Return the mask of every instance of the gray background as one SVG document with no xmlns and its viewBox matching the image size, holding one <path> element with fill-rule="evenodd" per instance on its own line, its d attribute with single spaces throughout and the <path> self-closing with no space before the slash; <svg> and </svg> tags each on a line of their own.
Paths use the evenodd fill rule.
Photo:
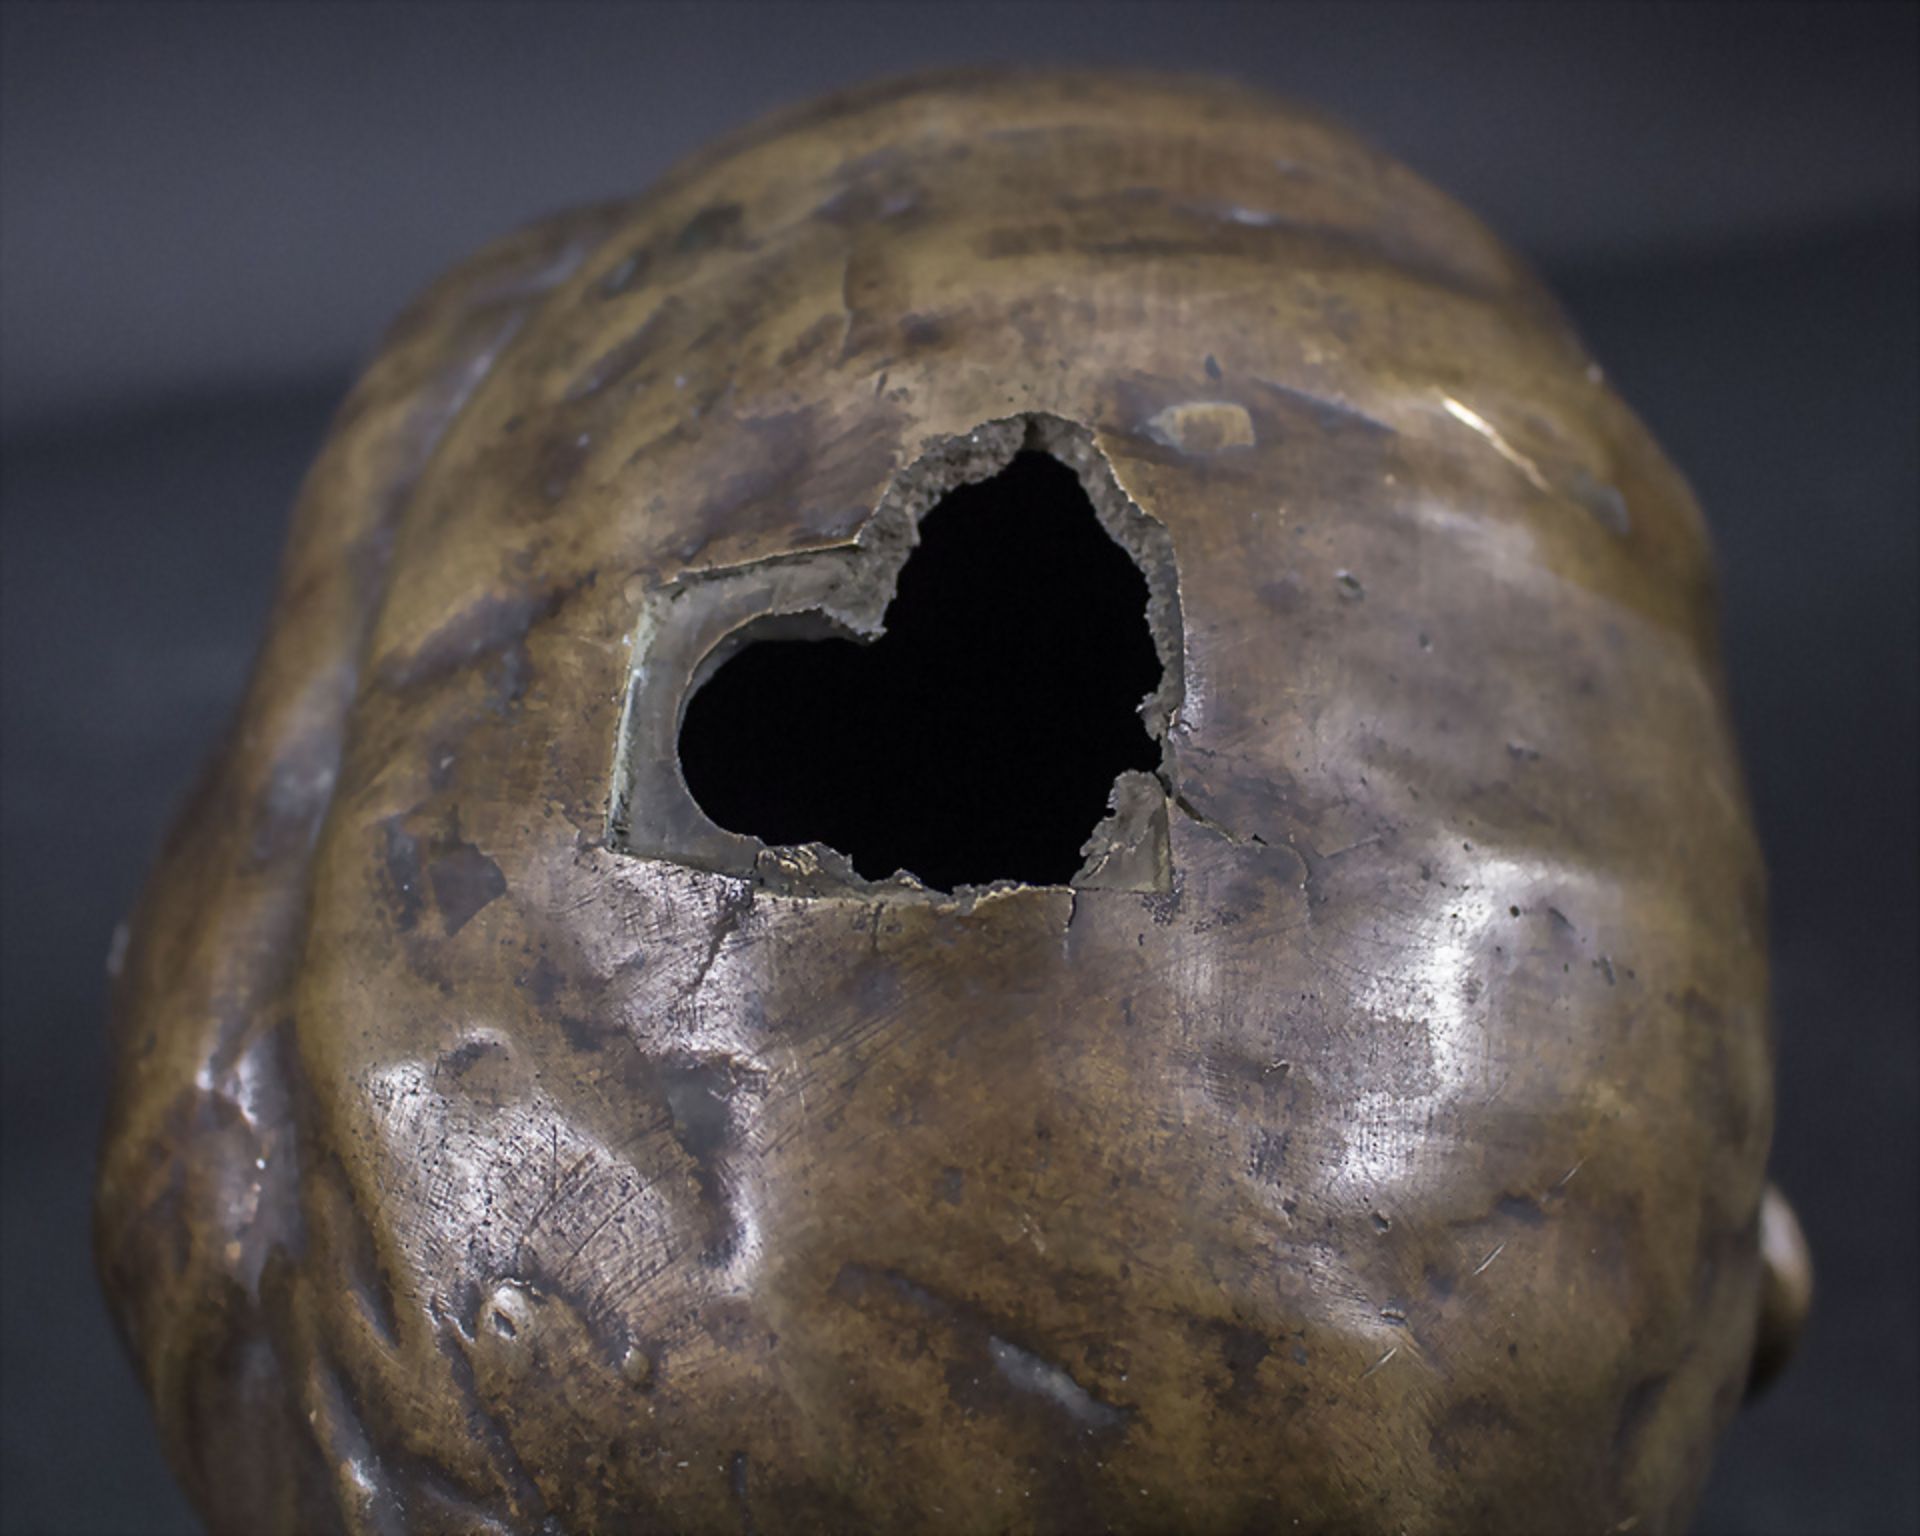
<svg viewBox="0 0 1920 1536">
<path fill-rule="evenodd" d="M 1700 1527 L 1717 1533 L 1920 1530 L 1916 1469 L 1916 698 L 1920 373 L 1916 311 L 1917 11 L 1909 5 L 1181 5 L 28 5 L 0 8 L 0 409 L 4 412 L 0 941 L 0 1303 L 0 1528 L 14 1533 L 189 1531 L 90 1277 L 85 1206 L 102 1080 L 102 958 L 175 798 L 236 698 L 266 603 L 286 506 L 340 393 L 386 319 L 435 271 L 490 236 L 553 207 L 637 190 L 685 151 L 765 108 L 887 71 L 968 61 L 1100 62 L 1226 71 L 1329 108 L 1454 193 L 1537 259 L 1602 361 L 1697 486 L 1720 541 L 1735 708 L 1771 869 L 1781 1088 L 1775 1167 L 1811 1229 L 1823 1290 L 1802 1358 L 1780 1388 L 1739 1420 L 1718 1461 Z"/>
<path fill-rule="evenodd" d="M 0 251 L 0 315 L 8 350 L 3 406 L 18 423 L 167 389 L 247 384 L 352 362 L 403 296 L 502 228 L 570 203 L 627 195 L 716 134 L 775 105 L 883 73 L 969 60 L 1070 61 L 1230 72 L 1331 109 L 1468 204 L 1505 236 L 1546 261 L 1669 257 L 1910 209 L 1915 199 L 1912 16 L 1905 8 L 1392 4 L 1368 5 L 439 5 L 10 5 L 0 95 L 0 173 L 8 232 Z"/>
</svg>

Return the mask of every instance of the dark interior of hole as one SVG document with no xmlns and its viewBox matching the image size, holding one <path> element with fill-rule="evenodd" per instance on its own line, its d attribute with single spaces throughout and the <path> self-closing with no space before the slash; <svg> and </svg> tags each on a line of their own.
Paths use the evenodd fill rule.
<svg viewBox="0 0 1920 1536">
<path fill-rule="evenodd" d="M 1121 771 L 1156 769 L 1160 755 L 1137 710 L 1160 683 L 1162 668 L 1146 619 L 1148 592 L 1141 570 L 1103 528 L 1074 472 L 1044 453 L 1022 452 L 999 475 L 952 490 L 925 516 L 876 643 L 837 638 L 751 642 L 726 661 L 687 703 L 678 745 L 684 780 L 703 811 L 721 826 L 777 846 L 819 841 L 847 855 L 860 876 L 879 880 L 904 869 L 938 890 L 1008 879 L 1037 884 L 1068 883 Z"/>
</svg>

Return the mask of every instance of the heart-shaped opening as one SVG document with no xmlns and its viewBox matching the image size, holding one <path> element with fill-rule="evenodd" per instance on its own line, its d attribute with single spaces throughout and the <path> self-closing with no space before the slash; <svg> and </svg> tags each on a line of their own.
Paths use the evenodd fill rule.
<svg viewBox="0 0 1920 1536">
<path fill-rule="evenodd" d="M 769 638 L 743 645 L 687 701 L 677 744 L 682 776 L 699 807 L 715 824 L 775 846 L 821 843 L 844 854 L 861 877 L 881 880 L 903 870 L 937 891 L 1006 881 L 1058 886 L 1072 881 L 1122 772 L 1156 770 L 1162 754 L 1142 720 L 1141 705 L 1161 684 L 1162 665 L 1148 621 L 1148 584 L 1132 556 L 1108 535 L 1076 473 L 1047 453 L 1027 449 L 992 477 L 951 489 L 920 521 L 918 545 L 902 569 L 878 640 Z"/>
</svg>

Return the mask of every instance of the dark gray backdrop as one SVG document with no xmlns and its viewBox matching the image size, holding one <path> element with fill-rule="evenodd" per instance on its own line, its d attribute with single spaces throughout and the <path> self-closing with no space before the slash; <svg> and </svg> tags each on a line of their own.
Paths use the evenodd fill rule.
<svg viewBox="0 0 1920 1536">
<path fill-rule="evenodd" d="M 10 1533 L 191 1530 L 94 1292 L 84 1213 L 102 1080 L 102 957 L 174 800 L 237 694 L 267 597 L 286 507 L 334 403 L 383 322 L 434 271 L 491 235 L 551 207 L 637 190 L 687 149 L 766 107 L 885 71 L 969 61 L 1075 61 L 1223 70 L 1330 108 L 1468 203 L 1538 260 L 1610 373 L 1696 484 L 1720 542 L 1735 707 L 1771 868 L 1781 1082 L 1775 1169 L 1807 1219 L 1822 1290 L 1803 1356 L 1780 1389 L 1743 1417 L 1721 1453 L 1700 1525 L 1717 1533 L 1920 1530 L 1916 1467 L 1916 585 L 1920 512 L 1916 11 L 1911 5 L 1207 5 L 1180 5 L 4 5 L 0 18 L 0 401 L 4 413 L 0 955 L 0 1298 L 0 1529 Z"/>
</svg>

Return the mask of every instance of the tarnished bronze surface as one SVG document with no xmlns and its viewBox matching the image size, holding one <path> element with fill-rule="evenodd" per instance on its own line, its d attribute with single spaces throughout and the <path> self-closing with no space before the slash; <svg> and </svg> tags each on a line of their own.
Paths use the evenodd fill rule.
<svg viewBox="0 0 1920 1536">
<path fill-rule="evenodd" d="M 116 979 L 117 1078 L 99 1178 L 99 1260 L 180 1474 L 215 1531 L 1676 1530 L 1755 1362 L 1770 1081 L 1760 868 L 1719 685 L 1707 538 L 1688 490 L 1516 260 L 1451 202 L 1336 128 L 1228 86 L 1120 76 L 962 77 L 878 87 L 787 116 L 716 147 L 639 201 L 565 216 L 502 242 L 431 289 L 350 396 L 300 498 L 275 619 L 237 722 L 163 852 Z M 926 504 L 1026 445 L 1068 461 L 1145 576 L 1165 679 L 1145 718 L 1163 740 L 1160 774 L 1130 774 L 1075 886 L 935 891 L 860 878 L 821 849 L 769 852 L 704 820 L 674 769 L 677 712 L 711 648 L 765 614 L 831 608 L 870 633 Z M 1779 1280 L 1771 1313 L 1790 1325 L 1806 1294 Z"/>
</svg>

